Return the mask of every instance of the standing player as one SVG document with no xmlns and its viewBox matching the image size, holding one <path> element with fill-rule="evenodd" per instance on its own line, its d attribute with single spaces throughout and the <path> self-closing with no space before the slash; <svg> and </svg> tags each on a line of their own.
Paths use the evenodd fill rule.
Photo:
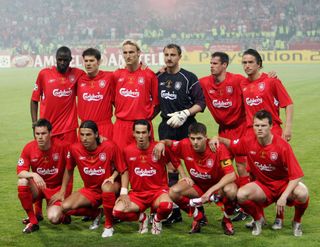
<svg viewBox="0 0 320 247">
<path fill-rule="evenodd" d="M 158 132 L 160 140 L 166 139 L 179 140 L 188 137 L 188 128 L 190 124 L 196 122 L 195 115 L 199 112 L 205 111 L 205 100 L 197 77 L 192 73 L 180 67 L 179 62 L 182 56 L 182 52 L 180 46 L 173 44 L 168 44 L 163 50 L 166 67 L 165 72 L 158 74 L 160 107 L 162 120 L 159 126 Z M 174 170 L 172 166 L 169 166 L 169 186 L 174 185 L 179 179 L 179 174 Z M 172 215 L 166 223 L 174 223 L 182 220 L 180 210 L 175 208 Z"/>
<path fill-rule="evenodd" d="M 212 54 L 210 63 L 211 75 L 201 78 L 200 81 L 206 101 L 207 106 L 215 120 L 219 125 L 219 131 L 218 129 L 219 136 L 225 137 L 231 139 L 237 139 L 244 135 L 246 131 L 246 122 L 245 111 L 242 96 L 242 91 L 240 85 L 241 81 L 245 79 L 242 75 L 230 73 L 226 71 L 229 63 L 229 56 L 223 52 L 216 52 Z M 249 175 L 246 169 L 246 160 L 244 156 L 235 157 L 235 159 L 239 176 L 238 181 L 238 185 L 241 186 L 249 182 Z"/>
<path fill-rule="evenodd" d="M 51 134 L 53 138 L 57 138 L 69 144 L 73 143 L 77 140 L 76 129 L 78 126 L 76 104 L 76 92 L 77 80 L 83 73 L 83 71 L 76 68 L 70 68 L 69 66 L 72 59 L 71 55 L 71 51 L 68 47 L 62 46 L 56 51 L 56 66 L 43 69 L 39 72 L 32 95 L 30 104 L 30 108 L 32 123 L 33 124 L 38 120 L 38 103 L 40 100 L 40 118 L 44 118 L 50 121 L 53 127 Z M 42 219 L 42 204 L 37 202 L 35 206 L 36 213 L 38 218 Z"/>
<path fill-rule="evenodd" d="M 169 146 L 171 151 L 180 158 L 184 160 L 186 168 L 190 177 L 186 177 L 170 188 L 170 196 L 174 202 L 178 204 L 180 208 L 188 213 L 190 209 L 189 204 L 189 199 L 201 197 L 202 201 L 199 205 L 208 201 L 212 195 L 219 195 L 222 199 L 224 206 L 224 216 L 221 223 L 226 235 L 234 235 L 234 230 L 230 218 L 234 210 L 235 200 L 237 191 L 237 187 L 235 183 L 236 175 L 232 165 L 231 155 L 223 145 L 220 146 L 216 153 L 212 152 L 209 147 L 206 132 L 206 125 L 199 123 L 193 123 L 188 127 L 189 137 L 180 141 L 162 140 L 156 147 L 157 158 L 164 151 L 164 147 Z M 192 208 L 194 219 L 190 233 L 200 232 L 200 221 L 203 215 L 201 211 Z"/>
<path fill-rule="evenodd" d="M 260 69 L 262 68 L 262 59 L 259 53 L 253 49 L 248 49 L 243 54 L 242 60 L 243 68 L 248 77 L 246 80 L 242 81 L 243 96 L 247 120 L 248 134 L 254 135 L 252 127 L 253 125 L 253 116 L 258 111 L 264 109 L 271 113 L 273 121 L 272 133 L 279 135 L 286 141 L 290 141 L 292 136 L 293 103 L 289 95 L 279 79 L 275 78 L 270 78 L 266 73 L 260 73 Z M 283 214 L 277 215 L 272 228 L 277 230 L 282 228 L 284 215 Z M 281 125 L 282 123 L 279 112 L 280 108 L 285 108 L 286 121 L 284 131 L 282 131 Z"/>
<path fill-rule="evenodd" d="M 253 122 L 254 136 L 232 140 L 219 137 L 218 140 L 229 147 L 233 153 L 248 156 L 248 163 L 250 167 L 250 171 L 255 178 L 255 181 L 249 183 L 238 190 L 237 196 L 239 204 L 254 218 L 254 226 L 252 231 L 252 235 L 260 235 L 264 221 L 262 213 L 263 206 L 267 206 L 275 202 L 276 204 L 277 213 L 280 214 L 284 211 L 285 205 L 295 206 L 295 214 L 292 222 L 293 232 L 294 236 L 302 236 L 301 219 L 308 206 L 309 198 L 308 189 L 301 181 L 303 173 L 299 164 L 289 144 L 279 136 L 272 133 L 272 114 L 265 110 L 262 110 L 255 113 Z M 213 146 L 216 141 L 212 141 Z"/>
<path fill-rule="evenodd" d="M 103 71 L 99 70 L 99 66 L 101 61 L 101 53 L 97 49 L 89 48 L 82 53 L 84 64 L 87 74 L 79 78 L 77 91 L 78 101 L 78 114 L 81 121 L 92 120 L 97 124 L 99 131 L 99 135 L 105 137 L 112 141 L 113 125 L 111 120 L 112 116 L 112 107 L 114 95 L 114 91 L 113 72 Z"/>
<path fill-rule="evenodd" d="M 26 226 L 23 230 L 23 233 L 30 233 L 39 230 L 38 220 L 33 209 L 33 200 L 45 198 L 47 202 L 47 215 L 50 222 L 54 224 L 58 224 L 62 215 L 61 210 L 61 201 L 52 201 L 54 195 L 60 191 L 67 158 L 67 150 L 65 146 L 57 140 L 52 140 L 51 135 L 52 125 L 47 119 L 40 119 L 33 124 L 34 135 L 35 139 L 27 144 L 24 148 L 19 159 L 17 167 L 18 181 L 18 196 L 21 202 L 23 208 L 26 212 L 29 218 Z M 71 190 L 67 192 L 70 194 Z"/>
<path fill-rule="evenodd" d="M 242 84 L 243 96 L 246 111 L 247 125 L 252 133 L 253 119 L 254 114 L 258 111 L 264 109 L 271 113 L 273 121 L 272 133 L 282 136 L 285 141 L 290 141 L 292 134 L 293 103 L 291 98 L 282 84 L 281 81 L 276 78 L 269 78 L 267 74 L 259 72 L 262 67 L 262 59 L 259 53 L 253 49 L 248 49 L 243 54 L 242 60 L 243 68 L 248 77 Z M 284 131 L 282 131 L 281 126 L 282 122 L 280 118 L 279 111 L 280 108 L 285 108 L 286 121 Z"/>
<path fill-rule="evenodd" d="M 80 174 L 85 186 L 78 191 L 73 193 L 63 201 L 62 206 L 63 212 L 72 215 L 83 215 L 90 216 L 95 219 L 89 229 L 93 230 L 99 227 L 102 212 L 98 208 L 102 201 L 104 206 L 106 220 L 105 225 L 105 230 L 102 236 L 107 238 L 113 232 L 112 225 L 112 211 L 115 201 L 115 193 L 119 192 L 120 186 L 119 181 L 115 179 L 119 173 L 125 173 L 125 169 L 119 148 L 112 142 L 107 140 L 100 143 L 100 139 L 97 126 L 93 121 L 89 120 L 81 123 L 80 128 L 80 142 L 74 144 L 70 146 L 70 155 L 61 190 L 61 196 L 64 197 L 65 186 L 72 174 L 75 166 L 77 165 Z M 103 188 L 103 193 L 101 188 Z"/>
<path fill-rule="evenodd" d="M 139 62 L 140 52 L 141 54 L 140 48 L 135 42 L 128 40 L 122 44 L 122 51 L 126 65 L 126 69 L 119 69 L 114 72 L 115 88 L 115 102 L 114 100 L 116 121 L 114 125 L 113 139 L 116 144 L 122 149 L 132 142 L 134 142 L 134 139 L 132 135 L 132 127 L 135 120 L 140 119 L 147 119 L 151 124 L 151 121 L 158 112 L 158 83 L 156 75 L 148 68 L 142 70 Z M 153 137 L 153 130 L 151 130 L 152 134 Z"/>
<path fill-rule="evenodd" d="M 157 143 L 151 140 L 151 126 L 148 120 L 136 120 L 133 126 L 133 133 L 136 143 L 133 143 L 125 148 L 124 153 L 124 158 L 128 168 L 131 190 L 128 195 L 123 194 L 118 200 L 113 211 L 113 215 L 118 218 L 125 221 L 133 221 L 140 220 L 139 232 L 142 234 L 148 232 L 148 217 L 144 212 L 148 207 L 152 207 L 156 214 L 153 220 L 152 229 L 152 234 L 160 234 L 162 229 L 162 221 L 168 217 L 172 210 L 172 202 L 168 194 L 166 164 L 169 160 L 166 155 L 157 160 L 153 153 L 153 148 Z M 127 192 L 127 187 L 124 187 L 125 183 L 123 183 L 121 191 L 123 192 Z"/>
</svg>

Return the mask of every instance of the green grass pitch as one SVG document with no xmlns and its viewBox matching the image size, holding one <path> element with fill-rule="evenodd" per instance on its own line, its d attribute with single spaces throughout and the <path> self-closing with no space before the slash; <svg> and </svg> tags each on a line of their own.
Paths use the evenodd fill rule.
<svg viewBox="0 0 320 247">
<path fill-rule="evenodd" d="M 244 227 L 244 222 L 235 223 L 236 234 L 231 237 L 223 235 L 220 225 L 222 214 L 220 210 L 212 204 L 205 207 L 209 220 L 209 225 L 202 228 L 201 234 L 190 235 L 187 233 L 190 227 L 191 220 L 185 213 L 183 223 L 176 224 L 171 227 L 164 227 L 162 234 L 158 236 L 154 236 L 150 233 L 143 235 L 137 233 L 138 223 L 122 223 L 115 226 L 115 234 L 111 239 L 101 239 L 102 227 L 95 231 L 88 230 L 89 223 L 82 223 L 79 217 L 73 217 L 72 225 L 51 225 L 46 219 L 40 223 L 40 231 L 27 235 L 22 234 L 23 225 L 20 220 L 26 216 L 17 197 L 16 177 L 16 163 L 22 148 L 32 137 L 29 103 L 31 92 L 39 69 L 1 69 L 0 84 L 1 119 L 0 138 L 0 197 L 0 246 L 139 246 L 256 246 L 320 246 L 320 196 L 319 178 L 320 174 L 319 162 L 320 144 L 319 136 L 320 110 L 320 80 L 319 65 L 315 64 L 311 65 L 284 65 L 269 65 L 265 66 L 264 71 L 275 70 L 292 97 L 295 105 L 294 113 L 292 146 L 305 174 L 304 180 L 309 189 L 311 198 L 309 206 L 303 219 L 303 225 L 304 235 L 300 238 L 293 237 L 291 230 L 291 220 L 293 213 L 293 208 L 286 208 L 284 229 L 276 232 L 269 229 L 275 214 L 275 209 L 273 205 L 266 209 L 266 214 L 269 224 L 258 237 L 251 236 L 251 232 Z M 209 112 L 198 114 L 197 119 L 208 126 L 210 136 L 215 135 L 217 127 Z M 202 65 L 192 66 L 184 66 L 200 77 L 209 74 L 209 66 Z M 242 74 L 242 68 L 237 65 L 231 65 L 229 71 Z M 76 174 L 75 189 L 83 185 Z M 159 121 L 158 117 L 154 122 L 156 129 Z"/>
</svg>

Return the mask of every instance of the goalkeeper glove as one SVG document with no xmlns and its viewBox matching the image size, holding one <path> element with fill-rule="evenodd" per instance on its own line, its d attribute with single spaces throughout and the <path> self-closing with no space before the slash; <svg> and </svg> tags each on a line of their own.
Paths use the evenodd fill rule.
<svg viewBox="0 0 320 247">
<path fill-rule="evenodd" d="M 177 128 L 183 125 L 187 119 L 190 115 L 190 114 L 189 110 L 186 109 L 182 111 L 178 111 L 173 113 L 171 113 L 167 115 L 171 118 L 167 121 L 167 124 L 171 126 L 173 128 Z"/>
</svg>

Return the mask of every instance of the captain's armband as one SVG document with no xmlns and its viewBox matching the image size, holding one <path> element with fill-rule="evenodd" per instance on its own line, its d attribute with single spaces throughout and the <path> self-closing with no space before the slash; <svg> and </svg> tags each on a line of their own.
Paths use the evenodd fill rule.
<svg viewBox="0 0 320 247">
<path fill-rule="evenodd" d="M 222 168 L 224 168 L 228 166 L 232 166 L 232 160 L 230 159 L 226 159 L 228 160 L 224 160 L 220 162 Z"/>
</svg>

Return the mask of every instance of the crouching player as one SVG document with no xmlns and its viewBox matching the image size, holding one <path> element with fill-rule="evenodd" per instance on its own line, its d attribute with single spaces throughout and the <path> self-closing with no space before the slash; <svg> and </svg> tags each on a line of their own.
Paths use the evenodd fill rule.
<svg viewBox="0 0 320 247">
<path fill-rule="evenodd" d="M 260 110 L 254 115 L 253 124 L 254 135 L 248 137 L 235 140 L 231 140 L 219 137 L 211 140 L 210 145 L 214 146 L 218 141 L 229 147 L 233 153 L 238 154 L 247 155 L 250 172 L 256 180 L 247 184 L 239 189 L 237 194 L 238 202 L 246 212 L 250 214 L 254 219 L 252 235 L 258 235 L 262 232 L 262 227 L 265 221 L 262 214 L 263 208 L 275 202 L 276 204 L 277 213 L 282 213 L 286 205 L 291 206 L 295 206 L 295 214 L 292 222 L 293 236 L 302 236 L 301 219 L 308 206 L 309 198 L 308 188 L 301 182 L 303 175 L 302 170 L 289 144 L 280 136 L 272 134 L 272 116 L 267 110 Z"/>
<path fill-rule="evenodd" d="M 28 216 L 28 221 L 26 226 L 23 230 L 23 233 L 30 233 L 40 229 L 33 207 L 33 202 L 45 198 L 47 202 L 47 216 L 50 222 L 54 224 L 59 224 L 62 218 L 61 206 L 61 201 L 53 199 L 60 190 L 65 169 L 67 157 L 67 147 L 57 140 L 53 141 L 51 138 L 51 133 L 52 127 L 50 122 L 45 119 L 39 119 L 33 126 L 35 140 L 28 143 L 24 148 L 19 159 L 17 167 L 18 181 L 18 196 L 21 202 L 23 208 L 26 212 Z M 67 195 L 72 191 L 69 189 Z"/>
<path fill-rule="evenodd" d="M 73 173 L 75 165 L 77 165 L 80 175 L 84 183 L 84 187 L 73 193 L 63 201 L 62 206 L 63 212 L 72 215 L 86 215 L 95 218 L 89 228 L 92 230 L 97 229 L 100 223 L 103 213 L 98 207 L 103 203 L 105 215 L 105 230 L 102 235 L 103 238 L 113 234 L 112 221 L 112 210 L 116 199 L 116 195 L 119 191 L 120 187 L 119 179 L 117 179 L 118 174 L 125 173 L 125 168 L 120 151 L 116 145 L 110 141 L 104 141 L 101 143 L 96 123 L 89 120 L 81 123 L 80 128 L 80 142 L 74 144 L 70 146 L 70 153 L 66 171 L 64 175 L 61 191 L 61 197 L 63 197 L 65 189 L 65 185 Z"/>
<path fill-rule="evenodd" d="M 117 201 L 113 211 L 114 216 L 124 221 L 135 221 L 139 220 L 140 224 L 139 229 L 139 233 L 143 234 L 148 232 L 148 217 L 144 211 L 150 206 L 156 212 L 152 226 L 151 234 L 160 234 L 162 229 L 162 221 L 166 219 L 172 211 L 173 204 L 169 196 L 168 191 L 166 165 L 169 161 L 168 155 L 157 160 L 153 154 L 153 148 L 158 142 L 150 141 L 151 127 L 148 121 L 144 120 L 135 120 L 133 127 L 133 134 L 136 142 L 131 144 L 124 149 L 124 159 L 127 165 L 131 190 L 128 194 L 128 188 L 123 183 L 122 186 L 120 196 Z"/>
<path fill-rule="evenodd" d="M 174 202 L 178 204 L 180 208 L 187 212 L 191 209 L 194 219 L 190 233 L 195 233 L 200 232 L 200 221 L 203 216 L 201 211 L 196 208 L 189 205 L 190 198 L 201 198 L 197 206 L 200 206 L 209 201 L 212 195 L 219 195 L 224 205 L 224 216 L 221 223 L 226 235 L 233 235 L 234 231 L 232 223 L 230 219 L 233 213 L 235 205 L 235 200 L 237 192 L 237 187 L 235 183 L 236 175 L 232 164 L 230 152 L 222 145 L 218 149 L 216 153 L 212 152 L 209 147 L 208 143 L 206 126 L 201 123 L 194 123 L 189 126 L 188 133 L 188 137 L 180 141 L 162 140 L 155 149 L 157 157 L 164 153 L 164 147 L 169 146 L 172 153 L 184 160 L 185 165 L 190 177 L 182 178 L 177 184 L 170 188 L 170 196 Z"/>
</svg>

